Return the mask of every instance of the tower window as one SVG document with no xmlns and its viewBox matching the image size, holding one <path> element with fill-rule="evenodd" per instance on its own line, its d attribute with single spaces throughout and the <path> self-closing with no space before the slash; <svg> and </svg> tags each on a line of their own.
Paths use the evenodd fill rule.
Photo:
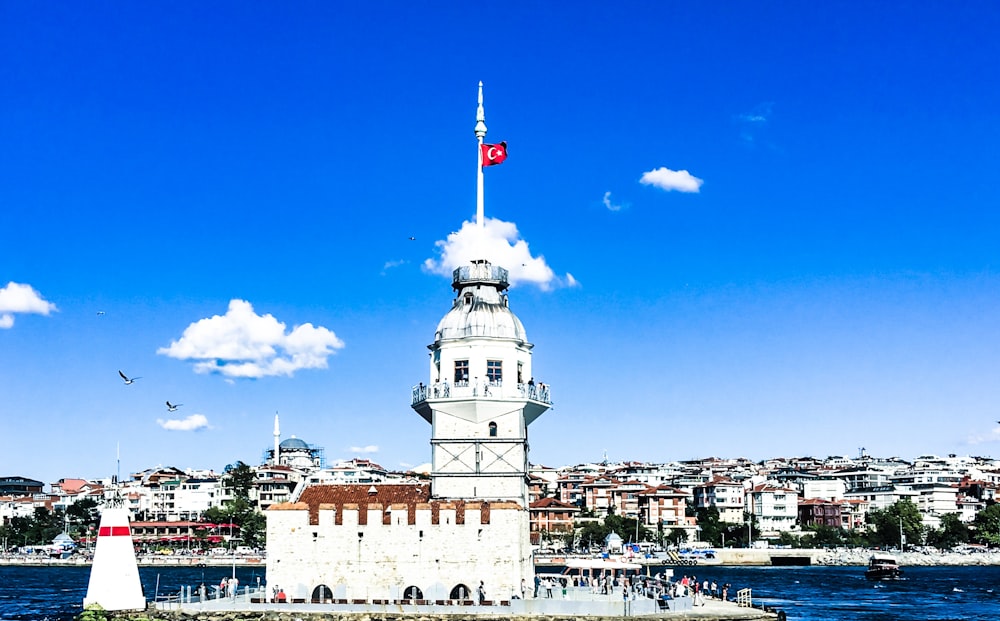
<svg viewBox="0 0 1000 621">
<path fill-rule="evenodd" d="M 487 360 L 487 378 L 491 384 L 499 384 L 502 380 L 502 361 L 496 360 Z"/>
<path fill-rule="evenodd" d="M 469 378 L 469 360 L 456 360 L 455 365 L 454 382 L 457 384 L 467 383 Z"/>
<path fill-rule="evenodd" d="M 497 435 L 497 424 L 494 422 L 490 422 L 488 426 L 489 432 L 489 436 L 492 437 L 496 437 Z"/>
</svg>

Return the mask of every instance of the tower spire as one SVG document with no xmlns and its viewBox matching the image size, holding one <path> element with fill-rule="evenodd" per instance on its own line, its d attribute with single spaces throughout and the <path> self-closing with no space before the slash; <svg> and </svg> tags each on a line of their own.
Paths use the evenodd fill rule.
<svg viewBox="0 0 1000 621">
<path fill-rule="evenodd" d="M 477 203 L 476 222 L 479 227 L 484 227 L 484 183 L 482 153 L 482 145 L 487 132 L 483 102 L 483 83 L 479 80 L 478 91 L 478 104 L 476 118 L 475 134 L 478 142 L 477 151 Z"/>
</svg>

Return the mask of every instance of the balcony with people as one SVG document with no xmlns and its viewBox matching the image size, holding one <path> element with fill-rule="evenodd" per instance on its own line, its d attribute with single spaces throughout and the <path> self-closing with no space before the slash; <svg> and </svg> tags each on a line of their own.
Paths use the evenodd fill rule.
<svg viewBox="0 0 1000 621">
<path fill-rule="evenodd" d="M 520 382 L 513 385 L 506 384 L 501 380 L 494 380 L 475 378 L 471 380 L 461 380 L 453 382 L 444 381 L 427 385 L 420 383 L 412 388 L 411 405 L 430 400 L 439 400 L 446 399 L 463 400 L 472 398 L 495 399 L 499 400 L 510 399 L 526 399 L 551 405 L 550 386 L 544 383 L 535 383 L 533 379 L 528 382 Z"/>
</svg>

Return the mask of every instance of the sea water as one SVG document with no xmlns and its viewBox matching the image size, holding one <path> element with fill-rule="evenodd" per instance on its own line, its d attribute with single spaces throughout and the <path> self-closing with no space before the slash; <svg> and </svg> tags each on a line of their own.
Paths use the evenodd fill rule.
<svg viewBox="0 0 1000 621">
<path fill-rule="evenodd" d="M 789 620 L 830 621 L 941 621 L 945 620 L 992 621 L 1000 618 L 1000 567 L 905 567 L 904 580 L 889 582 L 872 582 L 864 579 L 864 567 L 755 567 L 689 566 L 673 568 L 676 580 L 686 574 L 699 579 L 731 584 L 730 597 L 740 588 L 751 588 L 755 605 L 764 604 L 785 611 Z M 0 566 L 0 619 L 31 621 L 69 621 L 81 611 L 89 577 L 89 567 Z M 176 595 L 184 586 L 215 585 L 233 572 L 227 567 L 187 568 L 165 567 L 141 567 L 140 574 L 146 596 L 151 599 L 156 595 Z M 236 568 L 241 585 L 265 585 L 262 568 Z M 650 568 L 652 574 L 664 568 Z"/>
</svg>

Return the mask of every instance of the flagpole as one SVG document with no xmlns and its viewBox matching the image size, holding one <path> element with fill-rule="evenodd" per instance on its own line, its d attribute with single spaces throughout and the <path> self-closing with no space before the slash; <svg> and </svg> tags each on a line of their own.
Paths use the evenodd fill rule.
<svg viewBox="0 0 1000 621">
<path fill-rule="evenodd" d="M 478 142 L 477 149 L 477 203 L 476 222 L 479 227 L 484 227 L 484 182 L 482 152 L 482 147 L 487 130 L 485 122 L 485 116 L 483 104 L 483 84 L 480 80 L 478 92 L 478 104 L 476 118 L 475 134 Z"/>
</svg>

